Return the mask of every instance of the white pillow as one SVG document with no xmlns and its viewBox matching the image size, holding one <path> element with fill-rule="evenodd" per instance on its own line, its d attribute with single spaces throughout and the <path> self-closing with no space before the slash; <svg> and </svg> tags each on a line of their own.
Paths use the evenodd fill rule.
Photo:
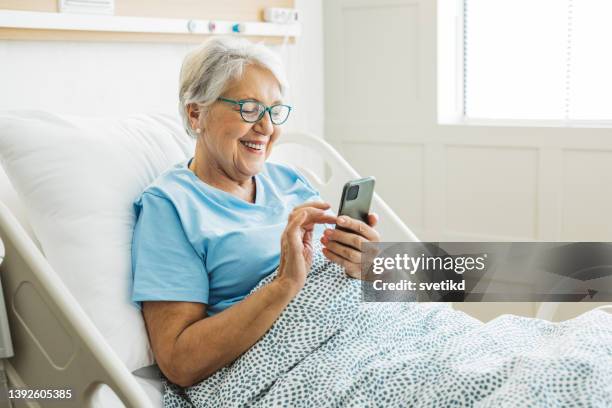
<svg viewBox="0 0 612 408">
<path fill-rule="evenodd" d="M 150 182 L 163 170 L 193 154 L 194 144 L 177 119 L 166 115 L 137 115 L 119 119 L 105 118 L 84 118 L 33 111 L 0 112 L 0 159 L 27 212 L 30 223 L 47 259 L 106 339 L 131 371 L 152 364 L 153 358 L 143 320 L 139 310 L 129 303 L 131 283 L 131 242 L 135 216 L 132 203 Z"/>
</svg>

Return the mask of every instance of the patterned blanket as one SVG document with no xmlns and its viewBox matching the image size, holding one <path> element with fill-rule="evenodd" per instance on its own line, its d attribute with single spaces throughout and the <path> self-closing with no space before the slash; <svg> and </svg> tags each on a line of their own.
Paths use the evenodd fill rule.
<svg viewBox="0 0 612 408">
<path fill-rule="evenodd" d="M 563 407 L 567 406 L 612 407 L 612 314 L 595 310 L 560 324 L 505 314 L 485 324 L 445 304 L 407 303 L 362 303 L 359 281 L 345 277 L 343 269 L 324 259 L 317 244 L 315 258 L 306 284 L 267 333 L 253 347 L 234 362 L 200 383 L 184 389 L 164 380 L 164 407 L 414 407 L 476 406 L 481 407 Z M 274 274 L 261 281 L 256 289 L 272 280 Z"/>
</svg>

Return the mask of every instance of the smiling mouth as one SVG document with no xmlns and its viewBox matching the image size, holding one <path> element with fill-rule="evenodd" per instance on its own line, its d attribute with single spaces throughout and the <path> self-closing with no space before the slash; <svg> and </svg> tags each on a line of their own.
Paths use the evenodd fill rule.
<svg viewBox="0 0 612 408">
<path fill-rule="evenodd" d="M 239 142 L 249 150 L 255 152 L 261 152 L 265 150 L 266 143 L 258 143 L 243 141 Z"/>
</svg>

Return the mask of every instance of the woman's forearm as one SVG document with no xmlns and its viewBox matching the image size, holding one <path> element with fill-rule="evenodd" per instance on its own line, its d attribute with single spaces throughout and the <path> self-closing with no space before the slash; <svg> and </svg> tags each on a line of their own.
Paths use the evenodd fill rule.
<svg viewBox="0 0 612 408">
<path fill-rule="evenodd" d="M 172 358 L 173 371 L 176 377 L 173 381 L 183 387 L 191 385 L 211 375 L 219 369 L 232 362 L 259 340 L 272 325 L 287 305 L 300 289 L 300 285 L 286 279 L 278 278 L 247 297 L 242 301 L 234 305 L 214 316 L 202 319 L 192 324 L 180 333 L 173 347 Z"/>
</svg>

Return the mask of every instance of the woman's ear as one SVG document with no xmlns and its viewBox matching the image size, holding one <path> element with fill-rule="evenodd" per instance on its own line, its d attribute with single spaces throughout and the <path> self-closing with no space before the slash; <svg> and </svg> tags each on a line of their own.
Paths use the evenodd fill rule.
<svg viewBox="0 0 612 408">
<path fill-rule="evenodd" d="M 199 106 L 195 103 L 191 103 L 187 105 L 187 111 L 190 125 L 192 129 L 198 133 L 200 133 L 196 130 L 200 128 L 200 115 L 201 111 Z"/>
</svg>

